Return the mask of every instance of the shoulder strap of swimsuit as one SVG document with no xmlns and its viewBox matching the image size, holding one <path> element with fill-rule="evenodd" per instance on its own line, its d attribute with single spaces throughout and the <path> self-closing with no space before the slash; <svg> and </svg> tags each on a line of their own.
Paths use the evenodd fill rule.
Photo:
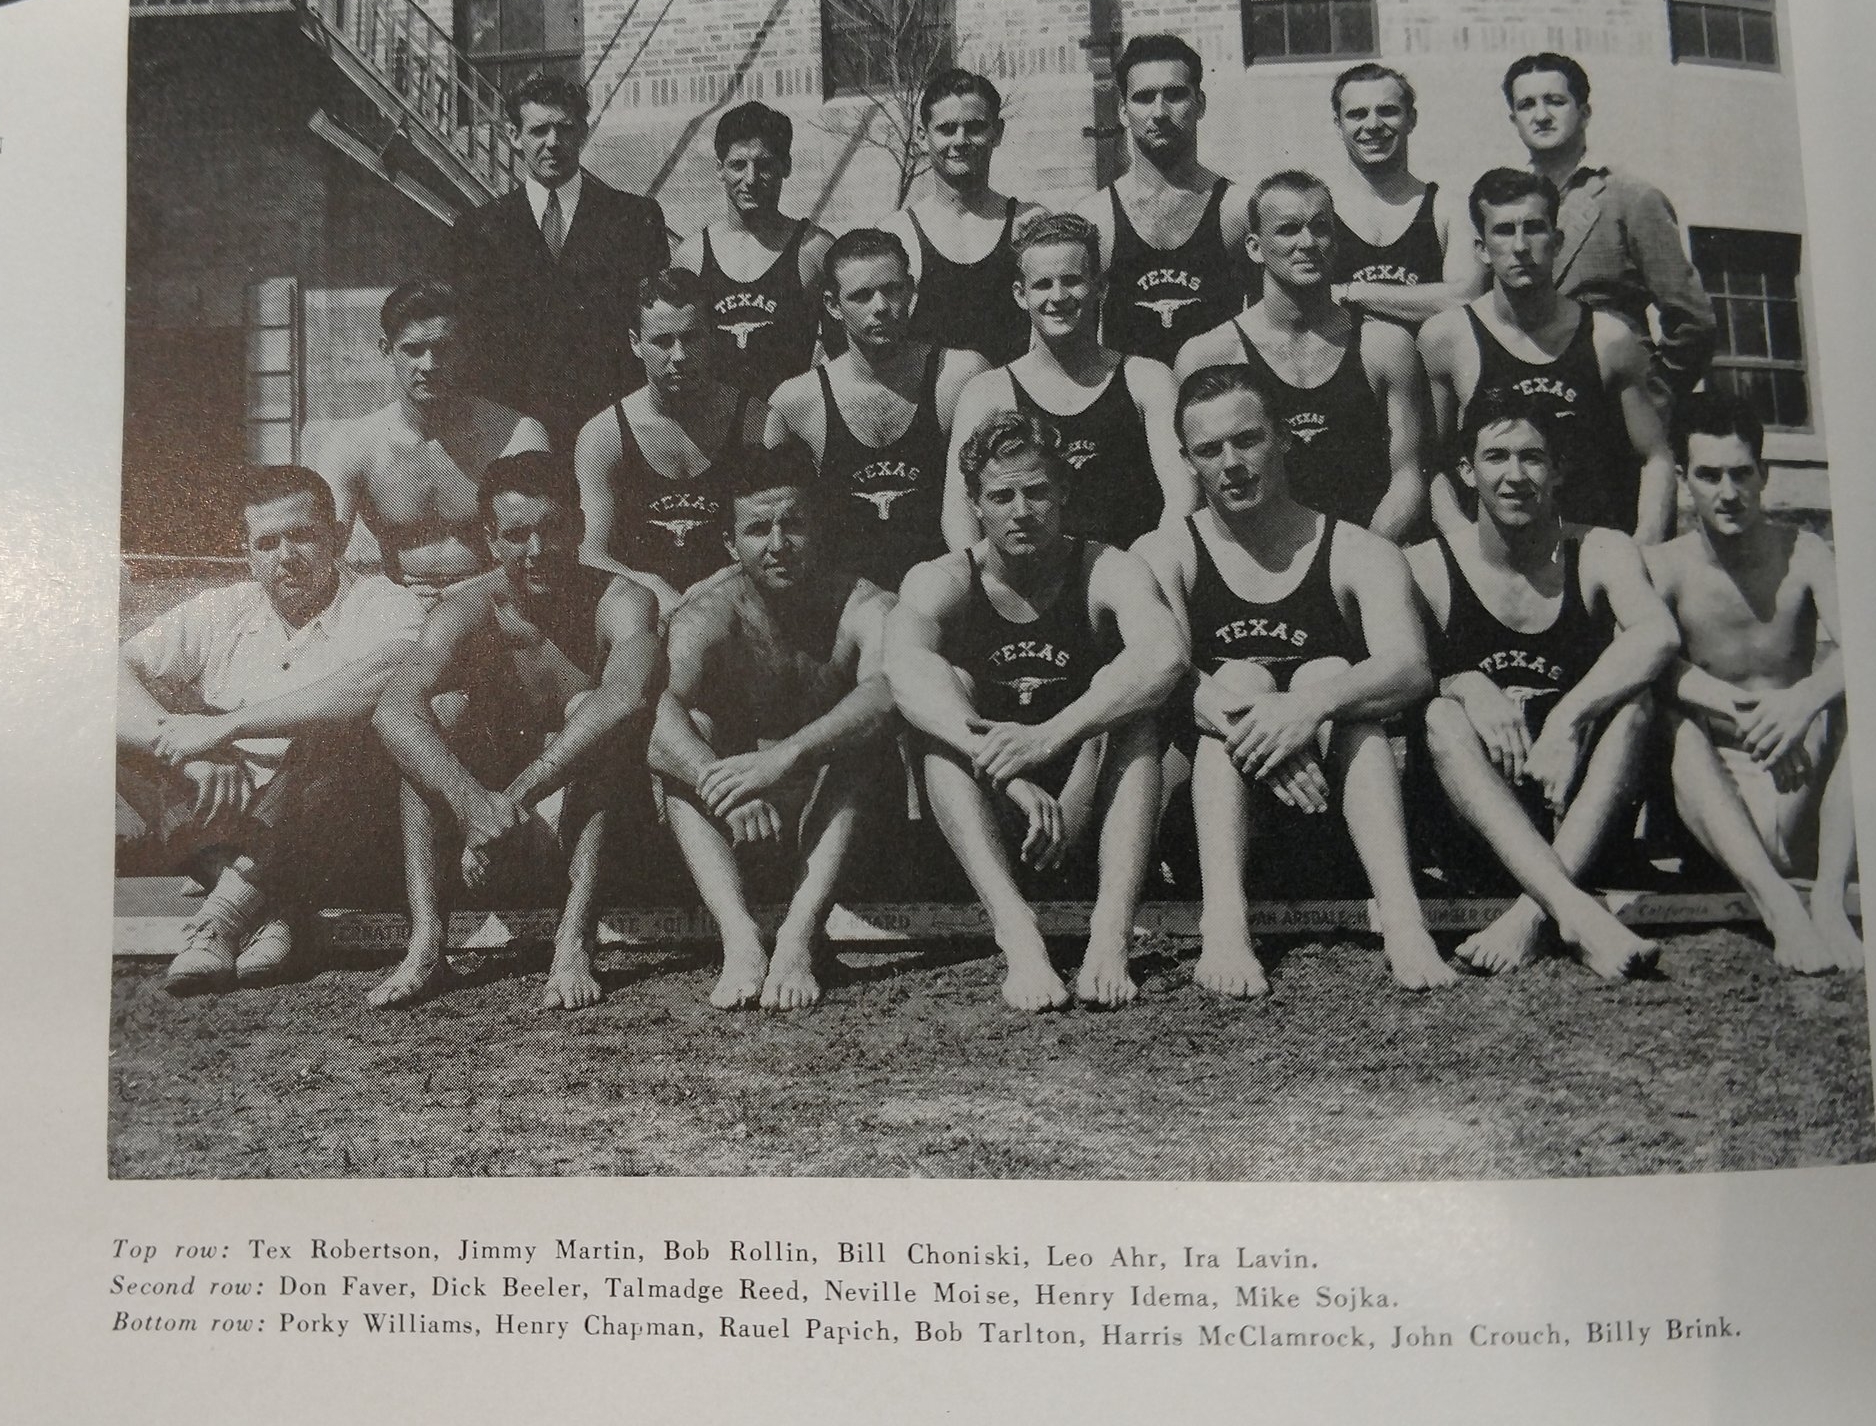
<svg viewBox="0 0 1876 1426">
<path fill-rule="evenodd" d="M 1115 239 L 1117 244 L 1123 234 L 1137 241 L 1137 234 L 1127 214 L 1119 193 L 1117 183 L 1107 185 L 1115 221 Z"/>
<path fill-rule="evenodd" d="M 914 209 L 908 206 L 904 211 L 913 229 L 921 247 L 926 253 L 934 252 L 935 248 L 928 236 Z"/>
<path fill-rule="evenodd" d="M 824 363 L 815 369 L 823 393 L 825 434 L 823 448 L 824 459 L 836 426 L 845 434 L 849 434 L 846 424 L 835 397 L 828 373 L 828 365 Z"/>
<path fill-rule="evenodd" d="M 1011 239 L 1018 208 L 1018 201 L 1014 196 L 1007 198 L 1005 220 L 999 242 L 1001 246 L 1007 246 Z"/>
</svg>

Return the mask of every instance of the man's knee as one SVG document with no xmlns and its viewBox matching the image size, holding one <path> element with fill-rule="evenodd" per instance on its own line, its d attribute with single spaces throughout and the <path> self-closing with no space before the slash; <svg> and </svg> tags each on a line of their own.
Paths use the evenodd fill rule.
<svg viewBox="0 0 1876 1426">
<path fill-rule="evenodd" d="M 1222 690 L 1232 697 L 1251 698 L 1276 691 L 1276 678 L 1264 664 L 1251 660 L 1232 660 L 1222 664 L 1211 676 Z"/>
<path fill-rule="evenodd" d="M 1349 671 L 1351 666 L 1348 660 L 1339 656 L 1328 656 L 1304 663 L 1295 670 L 1290 682 L 1290 688 L 1304 687 L 1322 683 Z"/>
<path fill-rule="evenodd" d="M 1429 701 L 1424 716 L 1427 749 L 1436 766 L 1447 764 L 1478 744 L 1477 733 L 1462 705 L 1450 698 L 1439 696 Z"/>
</svg>

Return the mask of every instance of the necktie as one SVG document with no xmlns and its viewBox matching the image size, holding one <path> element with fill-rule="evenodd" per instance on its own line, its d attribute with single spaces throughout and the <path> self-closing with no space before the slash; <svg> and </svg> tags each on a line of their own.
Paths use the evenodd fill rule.
<svg viewBox="0 0 1876 1426">
<path fill-rule="evenodd" d="M 560 256 L 564 240 L 564 222 L 557 190 L 550 190 L 543 214 L 541 230 L 551 255 L 556 259 Z"/>
</svg>

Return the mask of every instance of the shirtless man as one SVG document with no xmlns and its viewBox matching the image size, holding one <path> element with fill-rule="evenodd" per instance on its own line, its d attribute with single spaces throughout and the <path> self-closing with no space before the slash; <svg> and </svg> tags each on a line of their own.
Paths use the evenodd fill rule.
<svg viewBox="0 0 1876 1426">
<path fill-rule="evenodd" d="M 960 396 L 953 432 L 945 501 L 946 542 L 953 551 L 975 544 L 981 534 L 958 460 L 965 440 L 992 413 L 1015 409 L 1042 416 L 1056 428 L 1073 471 L 1064 524 L 1069 533 L 1125 548 L 1164 520 L 1181 520 L 1197 503 L 1190 471 L 1180 456 L 1172 421 L 1175 392 L 1169 370 L 1145 357 L 1126 357 L 1099 344 L 1098 327 L 1102 286 L 1098 236 L 1091 222 L 1075 214 L 1049 214 L 1032 221 L 1016 239 L 1019 268 L 1016 292 L 1033 334 L 1027 353 L 1009 365 L 976 377 Z"/>
<path fill-rule="evenodd" d="M 765 443 L 772 449 L 791 439 L 801 441 L 815 457 L 833 564 L 856 571 L 883 589 L 895 591 L 908 568 L 943 551 L 942 513 L 945 463 L 954 413 L 964 384 L 989 367 L 982 354 L 910 340 L 906 324 L 914 293 L 905 248 L 896 236 L 874 229 L 855 229 L 837 239 L 826 257 L 826 309 L 847 333 L 848 350 L 825 365 L 787 380 L 773 395 Z"/>
<path fill-rule="evenodd" d="M 931 193 L 881 220 L 879 228 L 900 238 L 910 257 L 910 274 L 919 296 L 908 326 L 911 338 L 938 346 L 979 351 L 992 364 L 1007 363 L 1020 356 L 1029 343 L 1029 325 L 1024 313 L 1008 300 L 1017 274 L 1013 235 L 1040 207 L 998 192 L 990 185 L 992 158 L 1002 140 L 1001 95 L 988 78 L 964 69 L 947 69 L 932 77 L 920 96 L 918 133 L 931 162 Z"/>
<path fill-rule="evenodd" d="M 416 647 L 393 673 L 373 721 L 406 780 L 403 802 L 405 864 L 412 933 L 403 962 L 369 996 L 373 1007 L 407 1005 L 437 990 L 446 979 L 447 907 L 440 879 L 443 846 L 459 847 L 462 878 L 470 888 L 486 886 L 529 838 L 543 833 L 539 805 L 557 791 L 563 793 L 556 831 L 571 882 L 558 927 L 542 1004 L 571 1010 L 599 1003 L 602 993 L 592 973 L 599 875 L 606 851 L 652 823 L 645 749 L 664 674 L 656 598 L 635 582 L 578 565 L 581 524 L 576 485 L 563 457 L 531 452 L 491 462 L 480 485 L 479 503 L 495 570 L 451 589 L 426 618 Z"/>
<path fill-rule="evenodd" d="M 1430 383 L 1436 429 L 1442 442 L 1450 442 L 1476 390 L 1510 386 L 1543 402 L 1563 423 L 1561 511 L 1566 520 L 1630 531 L 1641 545 L 1657 543 L 1672 533 L 1675 513 L 1674 467 L 1648 354 L 1622 319 L 1559 295 L 1551 272 L 1559 244 L 1557 189 L 1546 179 L 1521 170 L 1493 169 L 1477 180 L 1469 200 L 1478 258 L 1492 270 L 1492 289 L 1463 307 L 1434 316 L 1420 329 L 1419 347 Z M 1442 531 L 1453 532 L 1466 522 L 1444 472 L 1433 481 L 1433 514 Z"/>
<path fill-rule="evenodd" d="M 672 617 L 667 640 L 672 679 L 660 705 L 651 754 L 653 770 L 663 777 L 669 822 L 701 896 L 721 933 L 725 965 L 710 1000 L 718 1008 L 804 1009 L 821 997 L 813 965 L 827 914 L 860 825 L 869 787 L 879 785 L 894 705 L 882 668 L 883 621 L 894 598 L 868 581 L 824 564 L 813 501 L 814 473 L 805 456 L 787 450 L 758 455 L 740 474 L 724 539 L 737 563 L 729 573 L 692 592 Z M 770 957 L 752 914 L 738 852 L 779 846 L 796 858 L 793 890 Z"/>
<path fill-rule="evenodd" d="M 586 529 L 580 557 L 591 567 L 628 575 L 654 591 L 667 613 L 687 588 L 727 563 L 718 537 L 727 513 L 723 462 L 760 443 L 769 412 L 762 400 L 717 380 L 717 360 L 725 348 L 714 337 L 706 287 L 693 271 L 671 267 L 643 279 L 635 302 L 631 346 L 646 372 L 647 383 L 594 416 L 579 433 L 573 457 Z"/>
<path fill-rule="evenodd" d="M 1362 318 L 1332 300 L 1330 278 L 1336 251 L 1334 205 L 1326 185 L 1310 174 L 1292 170 L 1273 174 L 1258 185 L 1251 202 L 1253 228 L 1246 250 L 1265 270 L 1264 295 L 1250 310 L 1191 340 L 1180 353 L 1175 371 L 1181 379 L 1207 366 L 1247 363 L 1259 374 L 1292 438 L 1288 466 L 1297 499 L 1310 509 L 1371 530 L 1398 544 L 1414 530 L 1425 506 L 1426 484 L 1421 465 L 1422 434 L 1427 423 L 1426 383 L 1412 338 L 1402 326 Z"/>
<path fill-rule="evenodd" d="M 973 546 L 920 565 L 908 575 L 887 626 L 886 666 L 898 708 L 922 738 L 926 790 L 938 823 L 988 912 L 1007 968 L 1002 997 L 1016 1009 L 1036 1011 L 1063 1006 L 1070 994 L 1050 964 L 1037 920 L 1005 842 L 1019 841 L 1022 868 L 1047 877 L 1086 833 L 1098 828 L 1100 883 L 1075 994 L 1085 1002 L 1116 1007 L 1138 993 L 1127 967 L 1133 922 L 1149 860 L 1158 805 L 1159 761 L 1152 715 L 1186 669 L 1184 641 L 1145 564 L 1129 553 L 1066 535 L 1060 525 L 1071 472 L 1051 427 L 1025 412 L 992 416 L 964 447 L 962 467 L 985 536 Z M 1021 877 L 1046 900 L 1046 878 Z"/>
<path fill-rule="evenodd" d="M 400 391 L 399 400 L 367 415 L 335 423 L 312 461 L 333 490 L 341 529 L 352 534 L 357 520 L 374 537 L 387 575 L 411 588 L 428 607 L 448 585 L 487 569 L 485 547 L 477 525 L 476 484 L 490 461 L 500 456 L 548 449 L 547 433 L 539 422 L 470 392 L 463 383 L 467 346 L 460 329 L 460 302 L 454 287 L 435 279 L 418 279 L 395 287 L 382 306 L 379 350 L 391 364 Z"/>
<path fill-rule="evenodd" d="M 1410 82 L 1398 71 L 1370 61 L 1346 69 L 1332 84 L 1332 109 L 1348 163 L 1331 181 L 1335 213 L 1334 299 L 1339 303 L 1413 327 L 1439 312 L 1462 304 L 1484 292 L 1489 276 L 1473 257 L 1462 193 L 1418 178 L 1410 168 L 1410 138 L 1417 124 L 1416 94 Z"/>
<path fill-rule="evenodd" d="M 1557 510 L 1556 422 L 1548 406 L 1515 390 L 1489 388 L 1471 402 L 1461 435 L 1459 475 L 1477 495 L 1479 517 L 1406 552 L 1430 630 L 1430 650 L 1440 693 L 1427 707 L 1424 732 L 1431 766 L 1461 820 L 1442 864 L 1461 873 L 1482 873 L 1496 860 L 1523 891 L 1511 907 L 1456 952 L 1477 969 L 1494 972 L 1518 968 L 1537 956 L 1552 925 L 1566 947 L 1603 978 L 1630 976 L 1653 966 L 1658 948 L 1626 928 L 1579 884 L 1605 839 L 1632 813 L 1651 716 L 1647 688 L 1671 662 L 1679 642 L 1672 617 L 1650 584 L 1635 542 L 1615 530 L 1567 525 Z"/>
<path fill-rule="evenodd" d="M 1182 447 L 1204 492 L 1205 508 L 1176 527 L 1157 529 L 1137 545 L 1189 640 L 1197 678 L 1192 790 L 1203 886 L 1202 953 L 1194 974 L 1200 984 L 1225 995 L 1253 997 L 1268 989 L 1249 931 L 1244 875 L 1251 834 L 1282 820 L 1273 802 L 1309 814 L 1327 810 L 1324 755 L 1339 771 L 1342 814 L 1377 900 L 1385 953 L 1397 982 L 1413 990 L 1455 981 L 1428 933 L 1412 881 L 1398 774 L 1381 720 L 1428 696 L 1433 684 L 1406 563 L 1396 546 L 1370 532 L 1308 509 L 1290 494 L 1287 470 L 1289 433 L 1271 411 L 1276 401 L 1255 369 L 1241 364 L 1201 369 L 1181 386 L 1178 421 Z"/>
<path fill-rule="evenodd" d="M 1681 478 L 1699 522 L 1689 533 L 1645 552 L 1651 577 L 1681 626 L 1683 652 L 1663 680 L 1673 741 L 1672 780 L 1682 819 L 1706 849 L 1732 873 L 1762 914 L 1779 964 L 1804 973 L 1862 967 L 1864 950 L 1844 911 L 1844 893 L 1857 868 L 1848 759 L 1841 757 L 1844 680 L 1833 555 L 1817 535 L 1767 519 L 1763 507 L 1762 427 L 1751 406 L 1730 395 L 1702 391 L 1677 401 L 1672 437 Z M 1809 912 L 1789 882 L 1791 851 L 1815 816 L 1818 822 L 1818 866 Z M 1816 656 L 1820 627 L 1834 646 L 1822 660 Z"/>
<path fill-rule="evenodd" d="M 1134 161 L 1114 183 L 1086 198 L 1075 210 L 1097 225 L 1107 282 L 1101 336 L 1105 346 L 1125 354 L 1145 356 L 1171 366 L 1185 341 L 1228 320 L 1243 308 L 1249 275 L 1242 256 L 1248 227 L 1246 191 L 1198 163 L 1198 127 L 1206 109 L 1202 59 L 1183 39 L 1155 33 L 1130 39 L 1115 68 Z"/>
<path fill-rule="evenodd" d="M 729 385 L 764 400 L 783 380 L 810 367 L 822 319 L 822 264 L 833 237 L 810 220 L 786 217 L 780 210 L 782 191 L 791 169 L 792 122 L 777 110 L 753 100 L 730 109 L 718 121 L 714 137 L 718 176 L 725 190 L 726 214 L 680 244 L 674 264 L 701 275 L 708 319 L 718 334 L 718 371 Z"/>
</svg>

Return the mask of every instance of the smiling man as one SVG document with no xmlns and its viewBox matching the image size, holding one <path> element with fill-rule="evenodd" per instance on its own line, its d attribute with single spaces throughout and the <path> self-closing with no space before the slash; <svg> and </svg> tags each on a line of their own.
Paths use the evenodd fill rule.
<svg viewBox="0 0 1876 1426">
<path fill-rule="evenodd" d="M 792 447 L 755 455 L 739 470 L 722 536 L 735 562 L 729 573 L 692 591 L 671 618 L 667 639 L 671 678 L 659 710 L 651 757 L 665 789 L 668 821 L 723 943 L 723 968 L 710 1000 L 718 1008 L 802 1009 L 821 997 L 815 968 L 826 916 L 860 829 L 871 789 L 888 785 L 892 698 L 882 667 L 883 620 L 894 598 L 869 581 L 828 565 L 813 495 L 815 475 L 804 454 Z M 752 912 L 744 865 L 765 852 L 789 874 L 788 908 L 769 954 Z"/>
<path fill-rule="evenodd" d="M 343 539 L 327 484 L 309 468 L 255 467 L 244 490 L 243 543 L 253 581 L 203 592 L 168 611 L 123 644 L 118 662 L 118 792 L 129 814 L 127 832 L 153 843 L 167 871 L 185 868 L 211 889 L 164 983 L 173 995 L 216 992 L 277 979 L 289 965 L 294 914 L 316 904 L 339 854 L 358 828 L 384 824 L 394 787 L 365 725 L 397 658 L 416 636 L 422 610 L 413 596 L 381 576 L 357 574 L 338 562 Z"/>
<path fill-rule="evenodd" d="M 1363 319 L 1334 301 L 1330 282 L 1336 251 L 1334 204 L 1326 184 L 1311 174 L 1288 169 L 1266 178 L 1254 191 L 1248 252 L 1265 270 L 1264 296 L 1250 310 L 1195 338 L 1182 348 L 1174 371 L 1181 379 L 1204 367 L 1244 362 L 1257 371 L 1291 437 L 1288 467 L 1297 499 L 1312 509 L 1368 529 L 1398 543 L 1411 533 L 1426 506 L 1426 483 L 1421 464 L 1421 445 L 1428 418 L 1426 384 L 1412 337 L 1398 324 Z"/>
<path fill-rule="evenodd" d="M 580 167 L 579 157 L 588 136 L 588 99 L 582 86 L 538 73 L 521 83 L 506 99 L 508 137 L 517 147 L 526 170 L 524 181 L 508 194 L 466 215 L 456 229 L 453 272 L 463 292 L 482 393 L 544 423 L 554 450 L 569 454 L 581 425 L 612 398 L 641 384 L 643 376 L 626 344 L 633 299 L 641 278 L 669 264 L 670 254 L 662 209 L 650 198 L 614 190 Z"/>
<path fill-rule="evenodd" d="M 1689 393 L 1705 372 L 1714 350 L 1716 329 L 1713 307 L 1689 258 L 1673 206 L 1657 188 L 1589 157 L 1587 127 L 1591 115 L 1589 78 L 1581 65 L 1567 55 L 1545 52 L 1521 57 L 1508 68 L 1502 85 L 1511 121 L 1527 151 L 1532 171 L 1548 179 L 1560 194 L 1555 282 L 1563 296 L 1619 317 L 1640 342 L 1649 343 L 1651 308 L 1661 331 L 1654 351 L 1665 383 L 1677 396 Z"/>
<path fill-rule="evenodd" d="M 809 368 L 824 314 L 820 302 L 823 260 L 833 237 L 808 219 L 789 218 L 779 210 L 784 187 L 791 170 L 793 125 L 785 114 L 753 100 L 728 110 L 717 123 L 714 137 L 717 171 L 726 198 L 726 214 L 680 245 L 675 264 L 701 275 L 709 320 L 718 335 L 717 370 L 726 383 L 763 401 L 783 380 Z"/>
<path fill-rule="evenodd" d="M 1478 516 L 1406 552 L 1430 632 L 1429 647 L 1439 693 L 1426 708 L 1424 750 L 1440 785 L 1460 822 L 1433 828 L 1442 866 L 1480 895 L 1501 889 L 1496 868 L 1522 893 L 1497 920 L 1461 945 L 1458 956 L 1483 972 L 1513 971 L 1549 948 L 1552 936 L 1600 977 L 1620 978 L 1652 968 L 1658 949 L 1623 925 L 1581 886 L 1605 840 L 1632 816 L 1652 708 L 1647 688 L 1670 663 L 1679 642 L 1672 616 L 1653 589 L 1634 541 L 1614 530 L 1566 524 L 1558 508 L 1557 419 L 1546 404 L 1511 388 L 1488 388 L 1471 402 L 1461 434 L 1460 476 L 1477 495 Z M 1438 808 L 1438 793 L 1429 787 L 1414 802 Z"/>
<path fill-rule="evenodd" d="M 1483 291 L 1489 276 L 1475 260 L 1467 237 L 1463 195 L 1417 177 L 1410 169 L 1410 141 L 1418 119 L 1414 88 L 1401 72 L 1369 61 L 1342 72 L 1331 87 L 1332 110 L 1348 163 L 1331 181 L 1335 215 L 1334 298 L 1369 314 L 1415 326 L 1436 313 L 1461 304 Z"/>
<path fill-rule="evenodd" d="M 1664 680 L 1673 742 L 1672 781 L 1682 819 L 1709 853 L 1722 863 L 1752 899 L 1773 936 L 1776 962 L 1803 973 L 1862 967 L 1864 949 L 1844 910 L 1844 892 L 1856 873 L 1855 829 L 1844 738 L 1844 674 L 1833 554 L 1822 538 L 1768 518 L 1764 509 L 1763 429 L 1751 406 L 1728 394 L 1701 392 L 1679 403 L 1672 435 L 1681 478 L 1698 522 L 1691 532 L 1646 552 L 1650 575 L 1682 628 L 1682 654 Z M 1808 912 L 1789 882 L 1796 849 L 1812 830 L 1817 834 L 1816 875 Z M 1821 635 L 1833 645 L 1820 659 Z"/>
<path fill-rule="evenodd" d="M 528 843 L 553 845 L 565 863 L 569 885 L 541 1003 L 570 1010 L 597 1004 L 603 995 L 593 973 L 599 875 L 607 850 L 648 834 L 653 823 L 645 748 L 664 673 L 656 597 L 632 580 L 579 565 L 581 521 L 576 484 L 562 457 L 531 453 L 492 462 L 478 492 L 485 535 L 498 568 L 450 590 L 426 618 L 416 647 L 401 661 L 378 706 L 374 723 L 406 780 L 403 801 L 404 855 L 412 927 L 404 960 L 368 997 L 374 1007 L 410 1005 L 447 982 L 448 882 L 481 888 L 510 879 Z M 542 803 L 561 792 L 556 823 L 549 829 Z"/>
<path fill-rule="evenodd" d="M 1124 356 L 1099 344 L 1098 325 L 1103 285 L 1097 232 L 1088 220 L 1076 214 L 1047 214 L 1032 221 L 1018 237 L 1015 291 L 1033 333 L 1027 352 L 1009 365 L 976 377 L 959 398 L 948 471 L 945 504 L 946 543 L 954 550 L 972 546 L 981 535 L 959 462 L 965 438 L 995 412 L 1015 409 L 1041 415 L 1057 430 L 1072 473 L 1064 520 L 1069 533 L 1125 548 L 1165 520 L 1178 521 L 1196 505 L 1196 495 L 1173 431 L 1174 388 L 1169 370 L 1149 358 Z"/>
<path fill-rule="evenodd" d="M 395 287 L 381 307 L 380 353 L 389 361 L 399 387 L 399 400 L 367 415 L 333 423 L 312 462 L 333 489 L 339 527 L 350 535 L 357 520 L 375 539 L 386 575 L 408 587 L 428 607 L 450 583 L 483 572 L 487 560 L 476 511 L 476 484 L 489 462 L 499 456 L 547 448 L 547 431 L 536 421 L 470 392 L 464 385 L 466 346 L 460 327 L 460 303 L 453 286 L 433 279 L 420 279 Z"/>
<path fill-rule="evenodd" d="M 1060 871 L 1085 855 L 1076 846 L 1091 834 L 1098 839 L 1099 885 L 1074 994 L 1083 1001 L 1113 1008 L 1137 995 L 1127 963 L 1158 810 L 1159 760 L 1152 715 L 1185 670 L 1185 643 L 1145 564 L 1125 551 L 1069 536 L 1061 526 L 1072 472 L 1053 429 L 1037 416 L 1014 410 L 990 417 L 963 447 L 962 470 L 984 536 L 972 546 L 918 566 L 907 576 L 887 628 L 887 669 L 897 707 L 918 734 L 927 793 L 936 819 L 988 913 L 1007 968 L 1002 997 L 1016 1010 L 1041 1011 L 1066 1005 L 1070 993 L 1050 963 L 1031 899 L 1063 899 Z"/>
</svg>

